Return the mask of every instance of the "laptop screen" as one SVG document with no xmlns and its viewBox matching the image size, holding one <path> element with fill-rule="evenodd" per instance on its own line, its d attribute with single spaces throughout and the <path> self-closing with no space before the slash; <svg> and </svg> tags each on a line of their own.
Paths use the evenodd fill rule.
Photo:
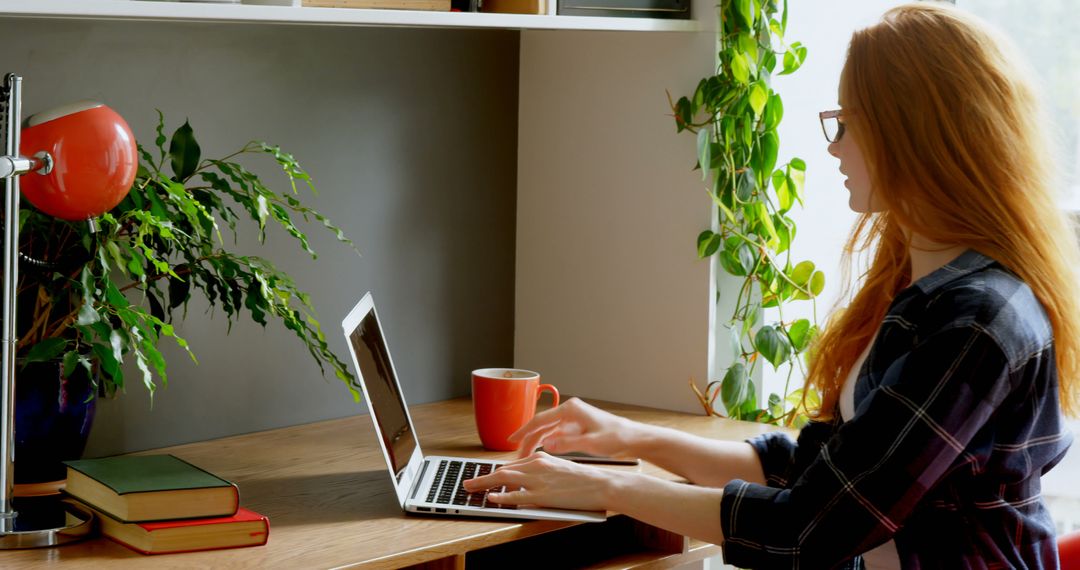
<svg viewBox="0 0 1080 570">
<path fill-rule="evenodd" d="M 351 347 L 354 352 L 367 393 L 369 403 L 391 462 L 395 480 L 399 483 L 417 445 L 405 408 L 399 385 L 394 373 L 385 341 L 374 310 L 367 311 L 359 325 L 354 328 L 349 335 Z"/>
</svg>

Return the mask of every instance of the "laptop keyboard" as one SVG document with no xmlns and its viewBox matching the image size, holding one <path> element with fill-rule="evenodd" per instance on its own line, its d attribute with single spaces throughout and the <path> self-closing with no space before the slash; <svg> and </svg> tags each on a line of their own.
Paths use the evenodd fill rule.
<svg viewBox="0 0 1080 570">
<path fill-rule="evenodd" d="M 506 488 L 491 489 L 472 493 L 467 492 L 462 485 L 462 481 L 489 474 L 494 470 L 499 468 L 502 464 L 470 462 L 450 460 L 441 460 L 436 472 L 433 483 L 427 497 L 427 502 L 447 505 L 466 506 L 495 509 L 516 510 L 517 505 L 505 505 L 487 502 L 487 492 L 504 492 Z"/>
</svg>

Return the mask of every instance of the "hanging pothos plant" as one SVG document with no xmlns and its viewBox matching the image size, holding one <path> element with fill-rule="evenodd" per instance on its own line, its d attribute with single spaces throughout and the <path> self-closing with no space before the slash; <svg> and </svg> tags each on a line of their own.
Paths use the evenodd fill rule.
<svg viewBox="0 0 1080 570">
<path fill-rule="evenodd" d="M 699 257 L 719 256 L 719 265 L 732 276 L 743 277 L 733 314 L 728 322 L 734 359 L 722 379 L 710 381 L 703 392 L 691 380 L 691 385 L 708 413 L 720 416 L 716 409 L 718 398 L 728 417 L 797 427 L 806 421 L 805 409 L 817 405 L 818 394 L 789 389 L 795 368 L 805 371 L 803 356 L 818 327 L 808 319 L 785 320 L 784 305 L 791 300 L 814 300 L 824 287 L 825 275 L 810 261 L 793 262 L 790 249 L 797 227 L 787 214 L 797 201 L 802 206 L 806 163 L 797 157 L 778 167 L 779 139 L 777 132 L 784 111 L 781 97 L 771 88 L 771 78 L 783 58 L 778 75 L 791 74 L 801 66 L 808 50 L 798 42 L 784 43 L 788 15 L 787 0 L 780 9 L 776 0 L 721 0 L 719 7 L 718 58 L 716 75 L 702 79 L 691 97 L 683 97 L 671 104 L 678 130 L 697 134 L 698 165 L 718 211 L 718 231 L 705 230 L 696 238 Z M 783 394 L 770 394 L 766 403 L 759 403 L 752 376 L 763 359 L 777 369 L 789 366 Z M 779 322 L 761 323 L 762 308 L 777 308 Z"/>
</svg>

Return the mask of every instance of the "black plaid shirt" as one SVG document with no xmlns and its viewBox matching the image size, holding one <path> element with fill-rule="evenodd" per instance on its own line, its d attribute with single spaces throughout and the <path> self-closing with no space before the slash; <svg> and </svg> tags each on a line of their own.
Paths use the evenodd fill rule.
<svg viewBox="0 0 1080 570">
<path fill-rule="evenodd" d="M 777 432 L 750 441 L 760 456 L 768 486 L 733 480 L 725 487 L 721 510 L 725 561 L 740 567 L 810 569 L 861 566 L 860 554 L 892 538 L 904 568 L 1058 568 L 1054 525 L 1040 494 L 1040 477 L 1061 459 L 1072 440 L 1061 417 L 1052 330 L 1045 312 L 1027 285 L 990 258 L 971 250 L 896 295 L 859 375 L 854 394 L 856 413 L 849 421 L 810 422 L 795 441 Z"/>
</svg>

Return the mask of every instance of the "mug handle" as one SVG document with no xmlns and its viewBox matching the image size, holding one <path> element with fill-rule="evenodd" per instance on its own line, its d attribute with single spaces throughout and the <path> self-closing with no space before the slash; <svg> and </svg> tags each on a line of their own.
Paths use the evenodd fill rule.
<svg viewBox="0 0 1080 570">
<path fill-rule="evenodd" d="M 550 391 L 553 396 L 553 403 L 552 407 L 556 407 L 559 405 L 560 397 L 558 390 L 553 385 L 547 384 L 540 384 L 537 389 L 537 397 L 539 400 L 539 395 L 545 390 Z"/>
</svg>

